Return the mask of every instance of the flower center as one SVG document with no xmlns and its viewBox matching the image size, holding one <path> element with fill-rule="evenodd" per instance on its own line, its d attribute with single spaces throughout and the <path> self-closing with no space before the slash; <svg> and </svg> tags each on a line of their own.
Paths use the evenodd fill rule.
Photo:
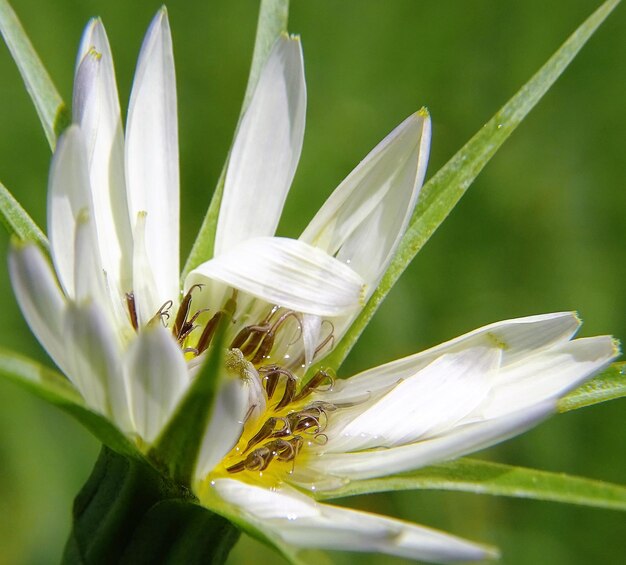
<svg viewBox="0 0 626 565">
<path fill-rule="evenodd" d="M 296 458 L 310 447 L 324 445 L 328 439 L 325 433 L 330 413 L 340 408 L 332 403 L 319 400 L 315 393 L 331 390 L 335 379 L 328 370 L 320 370 L 303 385 L 297 375 L 306 368 L 301 314 L 278 306 L 264 306 L 258 301 L 246 302 L 243 297 L 238 301 L 238 293 L 235 289 L 222 308 L 212 314 L 209 308 L 192 309 L 193 293 L 202 290 L 202 285 L 198 284 L 191 287 L 182 300 L 172 321 L 173 301 L 164 303 L 147 324 L 161 323 L 170 329 L 189 361 L 202 355 L 211 345 L 221 319 L 227 315 L 230 321 L 226 336 L 229 350 L 224 362 L 243 380 L 248 381 L 254 391 L 248 412 L 243 421 L 243 430 L 236 444 L 210 474 L 210 478 L 237 475 L 252 482 L 272 480 L 278 485 L 286 475 L 294 472 Z M 334 327 L 329 321 L 330 331 L 319 337 L 319 341 L 311 355 L 313 359 L 332 345 Z M 136 331 L 139 325 L 134 294 L 129 292 L 126 297 L 130 321 Z M 244 319 L 254 322 L 245 325 L 240 322 Z"/>
<path fill-rule="evenodd" d="M 245 420 L 243 431 L 237 443 L 212 473 L 212 477 L 225 476 L 236 474 L 253 482 L 263 479 L 264 484 L 268 479 L 280 483 L 285 475 L 293 473 L 296 459 L 300 453 L 315 445 L 323 445 L 328 439 L 324 432 L 328 423 L 329 413 L 337 409 L 334 404 L 312 399 L 313 393 L 332 389 L 334 378 L 326 370 L 320 370 L 305 384 L 299 387 L 297 378 L 289 371 L 275 364 L 269 364 L 258 367 L 258 377 L 261 383 L 266 408 L 259 414 L 254 414 L 255 406 L 251 406 L 249 413 Z"/>
</svg>

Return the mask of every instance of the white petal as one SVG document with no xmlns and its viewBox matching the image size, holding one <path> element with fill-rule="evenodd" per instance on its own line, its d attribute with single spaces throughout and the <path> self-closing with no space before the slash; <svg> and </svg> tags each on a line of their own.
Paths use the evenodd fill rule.
<svg viewBox="0 0 626 565">
<path fill-rule="evenodd" d="M 489 346 L 500 349 L 502 353 L 502 366 L 506 366 L 532 354 L 537 354 L 552 347 L 556 344 L 568 341 L 580 326 L 580 320 L 571 312 L 558 313 L 526 317 L 503 321 L 488 325 L 429 349 L 411 356 L 371 369 L 344 381 L 337 381 L 335 389 L 326 396 L 329 401 L 350 402 L 364 398 L 379 391 L 388 389 L 401 379 L 409 378 L 441 355 L 458 352 L 473 347 Z"/>
<path fill-rule="evenodd" d="M 154 18 L 146 35 L 139 57 L 128 112 L 126 143 L 126 164 L 130 217 L 134 221 L 139 212 L 147 212 L 146 225 L 146 247 L 148 259 L 157 285 L 158 302 L 162 304 L 167 300 L 178 301 L 179 251 L 179 181 L 175 75 L 170 30 L 165 9 L 161 9 Z"/>
<path fill-rule="evenodd" d="M 94 219 L 100 243 L 100 253 L 108 281 L 115 294 L 111 299 L 119 301 L 120 295 L 131 290 L 132 235 L 127 202 L 125 180 L 123 135 L 113 62 L 109 44 L 103 25 L 99 19 L 93 19 L 88 25 L 83 35 L 79 52 L 79 64 L 76 72 L 73 107 L 74 121 L 80 125 L 85 137 L 94 211 Z"/>
<path fill-rule="evenodd" d="M 370 293 L 375 288 L 390 260 L 407 226 L 424 179 L 428 158 L 431 132 L 430 119 L 426 111 L 422 110 L 408 118 L 375 147 L 370 153 L 337 188 L 314 218 L 301 236 L 302 240 L 319 247 L 348 264 L 370 284 Z"/>
<path fill-rule="evenodd" d="M 56 281 L 50 265 L 39 248 L 33 244 L 18 243 L 12 247 L 9 256 L 9 271 L 13 288 L 21 310 L 31 330 L 39 341 L 62 371 L 67 374 L 68 370 L 68 364 L 66 358 L 67 346 L 63 337 L 63 320 L 66 301 Z"/>
<path fill-rule="evenodd" d="M 283 541 L 296 547 L 383 553 L 396 556 L 433 562 L 467 561 L 495 557 L 494 552 L 487 548 L 435 530 L 371 514 L 319 503 L 293 490 L 285 488 L 272 490 L 250 485 L 231 479 L 215 480 L 214 487 L 218 495 L 234 506 L 259 529 L 267 533 L 270 539 L 277 537 Z"/>
<path fill-rule="evenodd" d="M 388 475 L 415 469 L 447 460 L 453 459 L 491 446 L 526 431 L 551 414 L 555 407 L 554 401 L 548 401 L 502 417 L 463 426 L 458 426 L 443 435 L 408 445 L 388 449 L 342 454 L 323 454 L 318 458 L 310 460 L 309 466 L 319 472 L 351 479 L 361 479 Z"/>
<path fill-rule="evenodd" d="M 164 427 L 188 385 L 188 375 L 183 353 L 169 331 L 156 323 L 142 329 L 127 351 L 125 368 L 130 389 L 132 419 L 136 430 L 145 441 L 152 442 Z"/>
<path fill-rule="evenodd" d="M 498 349 L 486 347 L 475 347 L 459 353 L 443 355 L 414 375 L 400 382 L 382 398 L 375 400 L 365 411 L 360 404 L 346 412 L 342 411 L 332 416 L 329 426 L 329 442 L 323 447 L 326 452 L 350 451 L 380 447 L 392 447 L 413 442 L 426 435 L 432 436 L 447 431 L 484 401 L 490 389 L 492 372 L 498 368 L 501 355 Z"/>
<path fill-rule="evenodd" d="M 159 295 L 155 278 L 149 259 L 146 244 L 146 231 L 147 213 L 138 212 L 134 233 L 134 244 L 133 275 L 134 289 L 133 293 L 138 320 L 140 326 L 147 324 L 156 314 L 159 309 L 167 300 L 161 301 Z"/>
<path fill-rule="evenodd" d="M 276 304 L 295 311 L 323 316 L 335 316 L 351 312 L 361 306 L 364 289 L 364 282 L 355 272 L 323 251 L 300 241 L 283 238 L 261 237 L 245 241 L 227 252 L 199 266 L 188 276 L 185 285 L 186 289 L 207 279 L 215 279 L 260 298 L 271 304 Z"/>
<path fill-rule="evenodd" d="M 242 119 L 234 141 L 228 165 L 215 240 L 215 255 L 221 254 L 250 237 L 273 235 L 277 227 L 281 212 L 299 160 L 304 135 L 306 100 L 306 93 L 300 40 L 283 35 L 277 40 L 262 71 L 249 107 Z"/>
<path fill-rule="evenodd" d="M 66 337 L 69 341 L 68 356 L 72 368 L 69 376 L 83 396 L 89 406 L 112 419 L 124 432 L 131 431 L 127 386 L 121 363 L 121 346 L 105 314 L 97 304 L 92 302 L 80 306 L 73 303 L 68 304 L 65 322 Z"/>
<path fill-rule="evenodd" d="M 59 280 L 66 294 L 71 298 L 75 297 L 74 284 L 74 246 L 76 221 L 80 212 L 85 209 L 91 215 L 92 208 L 91 192 L 86 160 L 84 141 L 80 128 L 72 124 L 59 139 L 52 161 L 49 180 L 48 197 L 48 229 L 52 257 Z"/>
<path fill-rule="evenodd" d="M 216 397 L 212 414 L 202 441 L 201 448 L 195 473 L 199 480 L 203 479 L 226 455 L 236 444 L 243 430 L 243 424 L 248 408 L 248 394 L 240 380 L 232 380 L 224 384 Z"/>
<path fill-rule="evenodd" d="M 489 402 L 480 407 L 479 414 L 481 418 L 494 418 L 532 405 L 547 399 L 557 399 L 578 386 L 611 363 L 619 354 L 619 349 L 609 335 L 589 338 L 578 339 L 560 344 L 526 360 L 510 365 L 498 373 Z"/>
<path fill-rule="evenodd" d="M 313 362 L 319 342 L 322 323 L 322 317 L 306 314 L 302 316 L 301 324 L 302 328 L 302 339 L 305 358 L 305 367 L 307 367 Z"/>
<path fill-rule="evenodd" d="M 77 302 L 92 300 L 108 309 L 109 303 L 109 298 L 106 292 L 102 266 L 98 260 L 98 249 L 94 225 L 87 211 L 83 208 L 76 221 L 74 253 L 75 257 L 74 278 L 75 298 Z"/>
</svg>

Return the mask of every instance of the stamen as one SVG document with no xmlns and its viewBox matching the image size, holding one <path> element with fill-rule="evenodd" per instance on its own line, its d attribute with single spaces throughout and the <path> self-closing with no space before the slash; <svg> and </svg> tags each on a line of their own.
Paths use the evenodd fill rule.
<svg viewBox="0 0 626 565">
<path fill-rule="evenodd" d="M 138 329 L 138 318 L 135 300 L 134 293 L 130 292 L 126 294 L 126 302 L 129 313 L 131 325 L 136 332 Z"/>
<path fill-rule="evenodd" d="M 221 319 L 224 314 L 222 311 L 219 311 L 208 321 L 196 345 L 199 354 L 203 353 L 209 346 L 216 331 L 219 323 Z"/>
<path fill-rule="evenodd" d="M 324 323 L 330 324 L 330 332 L 319 344 L 315 350 L 313 357 L 314 359 L 321 352 L 328 343 L 331 343 L 331 349 L 334 345 L 334 327 L 333 323 L 329 320 L 324 320 Z"/>
<path fill-rule="evenodd" d="M 167 324 L 167 320 L 169 320 L 170 316 L 169 310 L 173 307 L 173 300 L 167 300 L 159 309 L 153 317 L 148 323 L 148 325 L 153 325 L 158 319 L 166 328 Z"/>
<path fill-rule="evenodd" d="M 334 383 L 334 379 L 332 375 L 325 370 L 322 369 L 317 372 L 303 387 L 299 393 L 292 400 L 297 401 L 305 398 L 316 391 L 327 391 L 332 390 Z M 325 386 L 327 388 L 321 388 Z"/>
<path fill-rule="evenodd" d="M 296 380 L 292 373 L 285 369 L 284 369 L 277 365 L 272 364 L 263 366 L 258 369 L 259 374 L 264 375 L 264 377 L 268 399 L 271 399 L 276 389 L 278 383 L 281 376 L 284 376 L 288 379 Z"/>
<path fill-rule="evenodd" d="M 290 435 L 291 433 L 288 420 L 284 418 L 280 418 L 270 417 L 259 430 L 250 440 L 244 450 L 244 454 L 252 447 L 270 437 L 277 437 Z M 282 426 L 277 429 L 277 424 L 282 424 Z"/>
<path fill-rule="evenodd" d="M 193 284 L 185 295 L 179 307 L 173 328 L 173 335 L 178 339 L 176 340 L 181 341 L 181 335 L 186 324 L 188 315 L 190 310 L 193 290 L 197 289 L 202 289 L 203 285 L 201 284 Z"/>
</svg>

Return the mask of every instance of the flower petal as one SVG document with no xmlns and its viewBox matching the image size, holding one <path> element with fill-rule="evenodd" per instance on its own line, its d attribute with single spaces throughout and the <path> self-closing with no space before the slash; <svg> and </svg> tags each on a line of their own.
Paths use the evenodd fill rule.
<svg viewBox="0 0 626 565">
<path fill-rule="evenodd" d="M 87 210 L 83 209 L 79 214 L 76 221 L 74 254 L 75 258 L 74 275 L 75 301 L 80 302 L 93 301 L 104 308 L 107 314 L 111 314 L 109 297 L 106 290 L 103 269 L 98 260 L 98 248 L 96 240 L 95 228 Z"/>
<path fill-rule="evenodd" d="M 474 347 L 464 351 L 443 355 L 411 377 L 401 381 L 381 398 L 377 398 L 366 408 L 358 404 L 353 409 L 340 411 L 331 417 L 329 440 L 324 447 L 325 452 L 351 451 L 381 447 L 392 447 L 413 442 L 426 435 L 432 436 L 447 431 L 484 401 L 491 388 L 492 373 L 499 367 L 501 354 L 499 349 L 487 347 Z"/>
<path fill-rule="evenodd" d="M 122 125 L 112 55 L 104 27 L 99 19 L 92 19 L 86 28 L 81 43 L 74 87 L 73 114 L 74 121 L 80 125 L 85 137 L 88 166 L 94 206 L 94 219 L 98 236 L 103 268 L 107 274 L 107 279 L 114 292 L 113 301 L 119 302 L 120 295 L 131 290 L 132 236 L 126 193 L 124 161 L 124 145 Z"/>
<path fill-rule="evenodd" d="M 537 354 L 558 344 L 569 340 L 576 333 L 581 323 L 575 313 L 569 312 L 556 313 L 525 317 L 493 323 L 421 352 L 366 371 L 344 381 L 337 381 L 333 391 L 326 393 L 325 398 L 330 401 L 349 402 L 364 399 L 378 391 L 386 390 L 400 380 L 409 378 L 441 355 L 454 353 L 473 347 L 490 346 L 502 351 L 502 367 L 516 362 L 529 355 Z"/>
<path fill-rule="evenodd" d="M 205 433 L 203 437 L 195 473 L 200 481 L 221 461 L 237 442 L 243 430 L 243 425 L 248 407 L 248 392 L 244 389 L 242 381 L 231 380 L 222 387 L 215 400 L 213 411 Z"/>
<path fill-rule="evenodd" d="M 130 389 L 131 416 L 136 430 L 146 442 L 152 442 L 163 428 L 188 385 L 188 374 L 183 354 L 169 331 L 157 323 L 144 328 L 130 345 L 126 355 L 125 368 Z"/>
<path fill-rule="evenodd" d="M 80 212 L 86 210 L 90 216 L 93 210 L 83 135 L 79 127 L 72 124 L 60 138 L 51 165 L 48 193 L 48 231 L 54 265 L 62 287 L 69 298 L 75 297 L 74 280 L 74 246 L 76 221 Z"/>
<path fill-rule="evenodd" d="M 67 353 L 71 367 L 68 375 L 91 408 L 111 418 L 125 433 L 132 430 L 130 418 L 127 385 L 121 366 L 121 345 L 102 309 L 94 301 L 81 305 L 69 303 L 66 313 L 65 324 L 65 335 L 72 344 Z"/>
<path fill-rule="evenodd" d="M 415 469 L 447 460 L 453 459 L 491 446 L 526 431 L 554 412 L 555 402 L 550 400 L 501 417 L 457 427 L 440 436 L 403 446 L 380 450 L 340 454 L 327 453 L 310 460 L 309 466 L 321 473 L 352 479 L 361 479 L 392 474 Z"/>
<path fill-rule="evenodd" d="M 179 189 L 178 140 L 176 106 L 176 88 L 171 37 L 166 10 L 162 8 L 154 18 L 145 37 L 139 57 L 128 112 L 126 143 L 126 165 L 130 218 L 134 221 L 139 212 L 147 212 L 146 223 L 146 247 L 148 259 L 157 287 L 157 301 L 161 304 L 170 299 L 177 303 L 179 296 Z"/>
<path fill-rule="evenodd" d="M 35 244 L 18 242 L 13 244 L 9 256 L 9 271 L 13 288 L 21 310 L 31 330 L 39 341 L 62 371 L 67 374 L 68 364 L 66 359 L 67 349 L 63 335 L 63 321 L 66 304 L 65 298 L 57 283 L 50 265 L 40 249 Z"/>
<path fill-rule="evenodd" d="M 146 229 L 147 213 L 143 212 L 138 213 L 134 232 L 133 269 L 133 277 L 134 289 L 133 294 L 138 321 L 140 326 L 146 324 L 154 317 L 161 306 L 167 302 L 160 300 L 154 274 L 150 262 L 146 245 Z"/>
<path fill-rule="evenodd" d="M 433 562 L 467 561 L 489 558 L 497 555 L 493 550 L 435 530 L 372 514 L 319 503 L 296 491 L 288 488 L 268 489 L 250 485 L 231 479 L 215 480 L 214 488 L 217 494 L 236 508 L 261 531 L 265 531 L 270 539 L 277 538 L 296 547 L 383 553 L 396 556 Z"/>
<path fill-rule="evenodd" d="M 609 335 L 574 340 L 559 344 L 528 359 L 508 366 L 498 373 L 489 401 L 479 409 L 481 418 L 494 418 L 529 406 L 547 399 L 558 399 L 610 364 L 613 359 L 619 356 L 619 347 Z"/>
<path fill-rule="evenodd" d="M 424 109 L 408 118 L 378 144 L 336 189 L 303 233 L 301 239 L 326 251 L 349 265 L 370 284 L 370 293 L 374 290 L 386 268 L 407 226 L 424 179 L 429 153 L 431 128 L 430 118 Z"/>
<path fill-rule="evenodd" d="M 306 93 L 301 46 L 299 39 L 284 35 L 278 38 L 261 73 L 250 104 L 240 123 L 232 148 L 225 180 L 224 191 L 217 227 L 215 245 L 215 256 L 225 252 L 246 239 L 258 236 L 274 235 L 281 212 L 299 160 L 303 141 L 305 121 Z"/>
<path fill-rule="evenodd" d="M 362 279 L 352 270 L 323 251 L 300 241 L 283 238 L 261 237 L 245 241 L 227 252 L 201 265 L 189 274 L 184 286 L 187 290 L 194 284 L 202 283 L 207 278 L 221 281 L 237 289 L 247 292 L 272 304 L 276 304 L 295 311 L 323 316 L 337 316 L 353 311 L 362 305 L 364 286 Z"/>
</svg>

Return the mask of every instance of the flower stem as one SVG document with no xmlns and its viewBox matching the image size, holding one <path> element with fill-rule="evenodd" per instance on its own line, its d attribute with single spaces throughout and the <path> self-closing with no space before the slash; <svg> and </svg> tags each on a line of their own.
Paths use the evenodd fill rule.
<svg viewBox="0 0 626 565">
<path fill-rule="evenodd" d="M 222 564 L 240 533 L 230 522 L 198 505 L 189 490 L 166 479 L 146 463 L 126 458 L 103 446 L 92 473 L 75 500 L 73 510 L 73 526 L 61 561 L 62 565 L 96 565 L 112 563 L 153 564 Z"/>
</svg>

